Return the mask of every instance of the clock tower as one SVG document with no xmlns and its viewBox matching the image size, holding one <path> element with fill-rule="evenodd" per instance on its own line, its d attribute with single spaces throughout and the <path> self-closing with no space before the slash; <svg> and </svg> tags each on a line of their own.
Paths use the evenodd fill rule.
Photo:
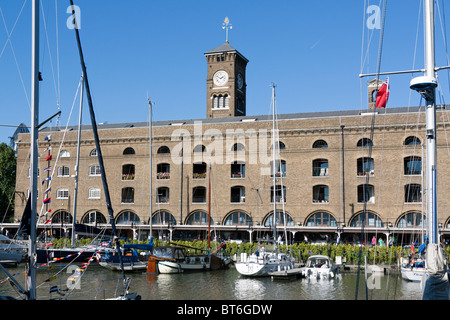
<svg viewBox="0 0 450 320">
<path fill-rule="evenodd" d="M 223 117 L 246 116 L 246 82 L 245 71 L 248 60 L 227 42 L 205 53 L 207 61 L 207 117 L 211 118 Z"/>
</svg>

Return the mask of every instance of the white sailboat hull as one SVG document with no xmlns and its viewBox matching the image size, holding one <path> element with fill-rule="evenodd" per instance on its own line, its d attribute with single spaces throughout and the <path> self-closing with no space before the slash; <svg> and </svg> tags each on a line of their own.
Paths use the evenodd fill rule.
<svg viewBox="0 0 450 320">
<path fill-rule="evenodd" d="M 409 281 L 416 282 L 420 282 L 423 280 L 426 273 L 426 269 L 424 268 L 406 268 L 402 267 L 401 270 L 402 279 Z"/>
<path fill-rule="evenodd" d="M 123 270 L 126 271 L 135 271 L 146 270 L 147 268 L 147 263 L 145 262 L 137 261 L 139 262 L 131 263 L 123 263 Z M 122 271 L 120 263 L 106 262 L 98 262 L 101 266 L 114 271 Z"/>
<path fill-rule="evenodd" d="M 166 261 L 162 260 L 164 261 L 158 261 L 158 272 L 163 274 L 167 274 L 180 273 L 186 271 L 199 271 L 210 270 L 210 263 L 205 262 L 203 263 L 197 263 L 193 264 L 185 263 L 181 263 L 170 261 Z"/>
<path fill-rule="evenodd" d="M 290 257 L 285 255 L 275 254 L 266 254 L 260 257 L 255 255 L 251 255 L 247 261 L 244 256 L 244 261 L 239 262 L 235 264 L 236 270 L 241 274 L 245 276 L 251 276 L 256 277 L 269 276 L 272 272 L 288 270 L 295 268 L 294 260 Z"/>
</svg>

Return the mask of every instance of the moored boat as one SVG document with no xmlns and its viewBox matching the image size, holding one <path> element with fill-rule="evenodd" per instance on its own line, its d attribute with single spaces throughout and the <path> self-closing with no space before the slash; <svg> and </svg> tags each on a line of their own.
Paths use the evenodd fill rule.
<svg viewBox="0 0 450 320">
<path fill-rule="evenodd" d="M 245 276 L 253 276 L 257 277 L 268 276 L 273 272 L 278 271 L 294 269 L 295 267 L 295 263 L 294 259 L 289 255 L 280 252 L 272 251 L 266 251 L 262 247 L 261 251 L 257 251 L 249 256 L 244 253 L 241 254 L 241 258 L 239 262 L 235 264 L 237 271 L 241 274 Z"/>
<path fill-rule="evenodd" d="M 334 265 L 329 257 L 325 255 L 313 255 L 308 258 L 305 266 L 301 268 L 300 267 L 302 276 L 303 277 L 307 278 L 326 279 L 336 278 L 335 277 L 338 271 L 338 267 Z"/>
</svg>

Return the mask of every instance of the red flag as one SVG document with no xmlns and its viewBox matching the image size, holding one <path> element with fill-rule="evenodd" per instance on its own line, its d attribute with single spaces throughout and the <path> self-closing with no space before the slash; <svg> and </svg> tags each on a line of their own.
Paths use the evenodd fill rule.
<svg viewBox="0 0 450 320">
<path fill-rule="evenodd" d="M 415 253 L 415 250 L 413 242 L 411 245 L 412 254 L 414 257 Z"/>
<path fill-rule="evenodd" d="M 46 157 L 47 162 L 48 161 L 52 160 L 52 155 L 50 155 Z"/>
<path fill-rule="evenodd" d="M 389 96 L 389 79 L 387 79 L 382 85 L 378 91 L 377 90 L 376 103 L 376 108 L 384 108 L 386 107 Z"/>
</svg>

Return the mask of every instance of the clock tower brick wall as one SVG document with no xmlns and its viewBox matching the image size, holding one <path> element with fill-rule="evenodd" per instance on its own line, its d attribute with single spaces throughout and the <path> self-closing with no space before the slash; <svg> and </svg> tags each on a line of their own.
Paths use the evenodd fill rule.
<svg viewBox="0 0 450 320">
<path fill-rule="evenodd" d="M 206 100 L 207 114 L 207 118 L 246 116 L 246 91 L 245 72 L 248 61 L 247 59 L 234 49 L 220 52 L 206 53 L 207 65 L 207 95 Z M 228 74 L 228 81 L 224 84 L 220 86 L 214 83 L 214 76 L 216 72 L 223 70 Z M 227 97 L 228 101 L 227 102 L 228 108 L 214 108 L 214 97 Z M 242 87 L 239 88 L 238 84 L 238 75 L 240 75 L 242 82 Z"/>
</svg>

